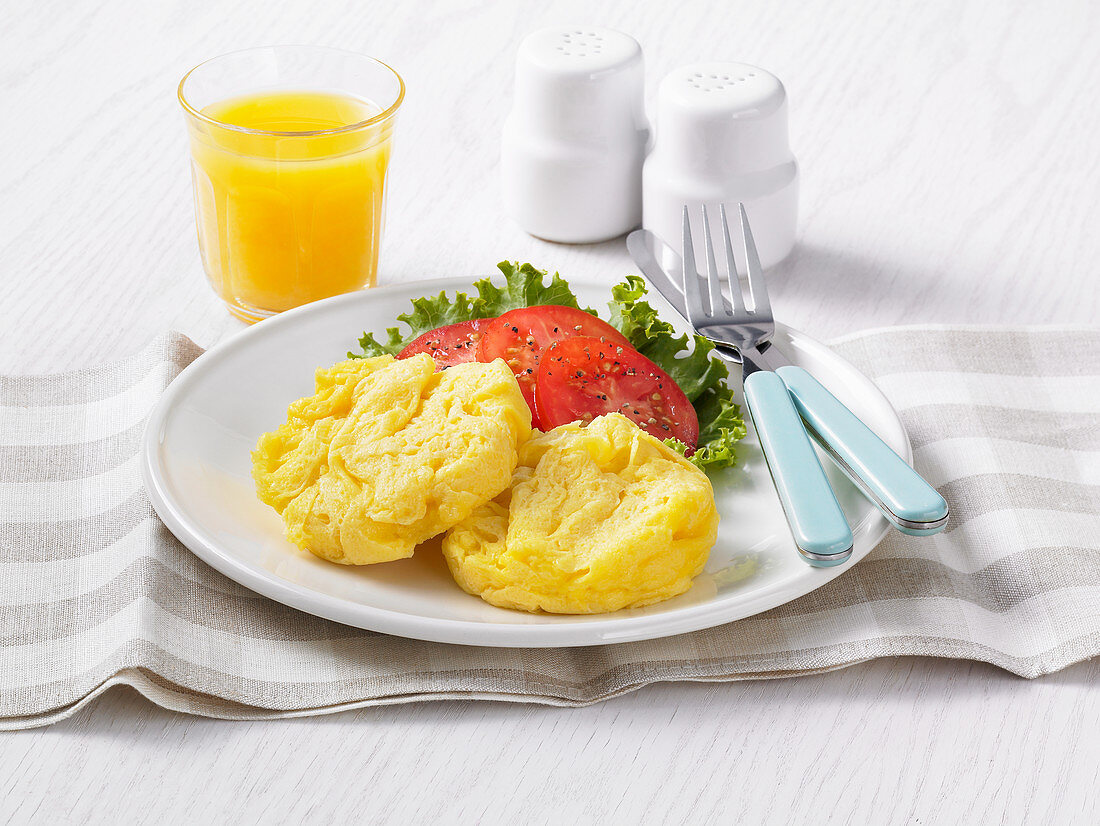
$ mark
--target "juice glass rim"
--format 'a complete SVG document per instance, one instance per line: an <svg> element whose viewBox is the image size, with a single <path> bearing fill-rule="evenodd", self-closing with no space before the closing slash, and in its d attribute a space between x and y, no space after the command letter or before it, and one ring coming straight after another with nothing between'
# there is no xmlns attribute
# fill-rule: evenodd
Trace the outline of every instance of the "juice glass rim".
<svg viewBox="0 0 1100 826"><path fill-rule="evenodd" d="M212 57L197 64L184 75L177 88L177 97L185 112L196 119L218 127L248 134L282 137L302 137L332 135L363 129L384 121L395 113L401 105L405 92L404 80L395 69L382 61L360 53L332 47L301 44L291 45L284 45L252 47L236 50ZM398 82L398 91L391 105L377 114L359 122L342 127L303 131L280 131L238 126L209 116L189 102L184 91L184 86L192 74L213 61L249 52L286 49L308 49L355 57L375 64L390 72Z"/></svg>

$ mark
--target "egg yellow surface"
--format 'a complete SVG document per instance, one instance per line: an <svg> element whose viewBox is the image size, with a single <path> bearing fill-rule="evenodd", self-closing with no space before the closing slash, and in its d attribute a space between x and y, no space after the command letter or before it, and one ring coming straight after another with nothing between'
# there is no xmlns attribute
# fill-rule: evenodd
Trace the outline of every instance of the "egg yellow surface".
<svg viewBox="0 0 1100 826"><path fill-rule="evenodd" d="M316 371L314 394L291 403L285 424L261 437L253 456L253 474L259 498L283 516L287 538L299 547L338 564L362 565L409 557L419 543L454 526L508 487L518 460L518 448L531 434L530 412L513 375L503 361L461 364L437 373L431 356L423 354L398 361L389 356L350 360Z"/></svg>
<svg viewBox="0 0 1100 826"><path fill-rule="evenodd" d="M450 530L441 546L453 576L463 589L494 605L534 612L598 613L651 604L685 592L702 569L716 538L719 519L710 482L703 472L619 413L600 417L585 428L573 423L534 436L521 447L512 486Z"/></svg>

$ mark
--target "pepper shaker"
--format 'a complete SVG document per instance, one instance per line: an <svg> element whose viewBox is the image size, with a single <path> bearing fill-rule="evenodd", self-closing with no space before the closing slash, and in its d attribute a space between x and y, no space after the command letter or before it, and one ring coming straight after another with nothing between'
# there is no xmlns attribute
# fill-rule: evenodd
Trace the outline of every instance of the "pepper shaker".
<svg viewBox="0 0 1100 826"><path fill-rule="evenodd" d="M632 230L642 222L641 173L650 134L644 108L644 72L640 45L628 35L604 27L545 28L524 38L517 54L514 103L504 128L501 164L505 208L527 233L546 240L569 243L591 243L611 239Z"/></svg>
<svg viewBox="0 0 1100 826"><path fill-rule="evenodd" d="M742 63L710 62L684 66L667 75L659 85L655 145L646 162L643 175L643 226L671 245L679 246L684 205L688 205L695 237L702 237L700 204L707 204L712 217L719 215L718 204L745 202L762 265L769 268L787 256L794 245L797 221L799 169L788 143L787 93L778 78L763 69ZM712 237L721 237L721 226L711 226ZM705 261L696 262L700 271L705 271Z"/></svg>

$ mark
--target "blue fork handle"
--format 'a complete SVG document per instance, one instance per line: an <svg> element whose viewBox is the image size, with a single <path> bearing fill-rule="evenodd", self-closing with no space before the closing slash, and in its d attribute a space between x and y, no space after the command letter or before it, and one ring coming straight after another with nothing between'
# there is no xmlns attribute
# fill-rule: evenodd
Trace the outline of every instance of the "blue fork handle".
<svg viewBox="0 0 1100 826"><path fill-rule="evenodd" d="M837 462L840 467L898 530L911 535L930 535L943 530L948 518L948 505L939 493L806 370L795 366L784 366L777 369L808 429Z"/></svg>
<svg viewBox="0 0 1100 826"><path fill-rule="evenodd" d="M853 536L810 441L784 381L773 371L760 371L749 374L744 381L745 399L796 546L804 559L812 565L826 567L842 563L852 555Z"/></svg>

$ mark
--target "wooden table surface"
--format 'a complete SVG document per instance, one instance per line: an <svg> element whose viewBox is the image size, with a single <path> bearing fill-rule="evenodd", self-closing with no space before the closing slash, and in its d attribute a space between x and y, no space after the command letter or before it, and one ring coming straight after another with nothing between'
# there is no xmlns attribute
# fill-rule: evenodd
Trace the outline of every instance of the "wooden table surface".
<svg viewBox="0 0 1100 826"><path fill-rule="evenodd" d="M177 2L13 0L0 27L0 94L5 115L0 170L0 372L49 372L114 360L173 328L208 346L239 330L204 282L196 247L183 121L174 94L180 75L206 57L255 44L304 42L368 52L399 68L409 87L398 128L381 273L383 283L488 272L499 259L521 259L568 274L617 279L632 269L621 240L576 248L543 243L524 235L502 211L497 178L500 128L510 102L512 62L520 37L543 24L611 25L637 37L646 53L649 99L664 72L698 59L738 60L765 66L784 80L790 97L792 144L804 171L799 247L769 278L778 317L820 339L870 327L922 322L1013 324L1100 321L1100 48L1100 6L1087 0L881 3L809 2L435 2ZM898 659L797 680L656 686L585 710L470 702L418 704L286 722L226 723L165 713L130 690L116 690L70 721L32 732L0 735L0 820L83 822L90 818L172 822L360 819L372 822L629 822L1096 823L1100 818L1100 661L1031 682L970 662Z"/></svg>

